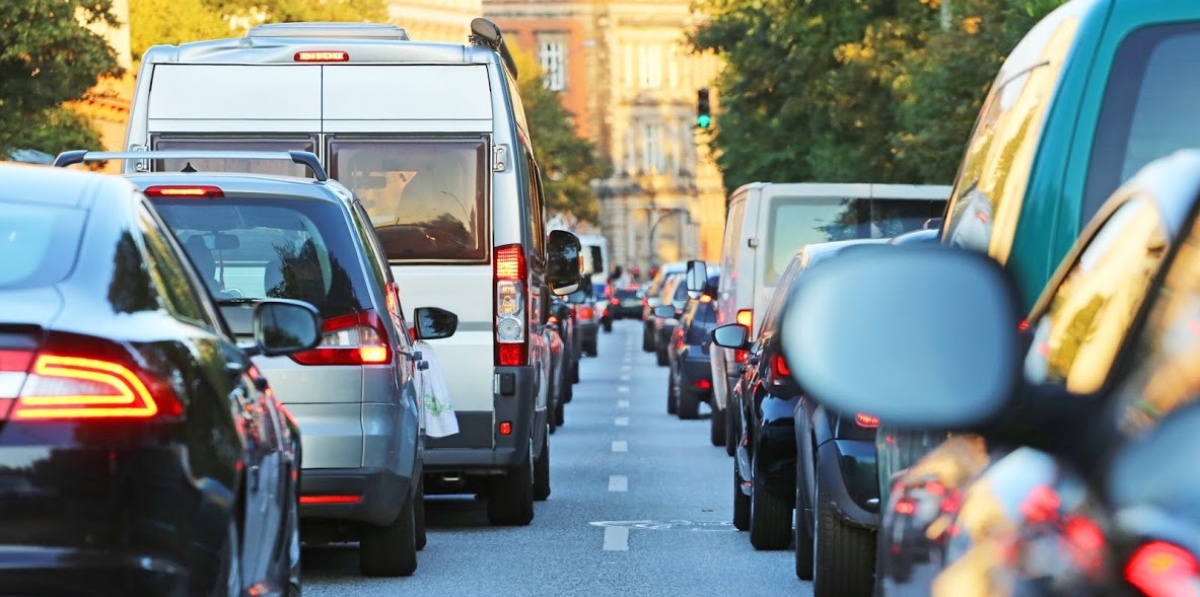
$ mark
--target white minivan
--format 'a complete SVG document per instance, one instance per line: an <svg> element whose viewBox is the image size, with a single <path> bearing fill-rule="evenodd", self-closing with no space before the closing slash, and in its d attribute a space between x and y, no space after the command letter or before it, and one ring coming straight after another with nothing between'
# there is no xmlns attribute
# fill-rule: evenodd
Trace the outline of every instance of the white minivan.
<svg viewBox="0 0 1200 597"><path fill-rule="evenodd" d="M951 186L860 184L791 183L769 183L757 182L742 186L733 192L729 200L719 280L717 326L738 322L750 328L751 338L756 337L761 313L769 301L779 277L797 251L805 245L852 239L887 238L922 228L929 220L942 217L951 191ZM734 416L726 417L728 397L747 357L746 352L713 346L709 354L713 369L714 391L711 438L714 445L724 445L731 456L734 451L739 423Z"/></svg>
<svg viewBox="0 0 1200 597"><path fill-rule="evenodd" d="M437 305L460 316L455 336L432 342L445 369L448 388L460 431L452 436L426 439L423 460L427 493L476 493L488 496L488 516L493 524L528 524L533 516L533 501L550 495L546 407L551 362L542 329L548 315L551 290L571 292L580 284L575 236L557 230L575 243L569 266L558 262L569 257L546 240L541 179L516 82L518 73L498 27L486 19L474 19L467 44L413 42L399 26L363 23L287 23L256 26L245 37L153 47L143 56L126 139L127 150L298 150L316 153L327 172L351 190L366 209L399 288L401 305ZM132 171L196 169L307 175L305 166L276 161L198 159L125 162ZM369 435L376 430L364 409L362 417L337 421L310 407L311 417L297 416L304 438L348 424ZM349 463L324 462L318 453L305 453L305 478ZM364 405L377 398L363 395Z"/></svg>

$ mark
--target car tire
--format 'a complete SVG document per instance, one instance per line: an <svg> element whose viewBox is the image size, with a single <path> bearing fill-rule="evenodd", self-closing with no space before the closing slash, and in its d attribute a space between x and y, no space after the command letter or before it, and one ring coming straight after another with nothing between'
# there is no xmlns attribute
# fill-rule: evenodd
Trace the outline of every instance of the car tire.
<svg viewBox="0 0 1200 597"><path fill-rule="evenodd" d="M667 351L665 347L660 347L656 349L656 359L657 365L661 367L665 367L669 366L669 363Z"/></svg>
<svg viewBox="0 0 1200 597"><path fill-rule="evenodd" d="M610 320L603 323L603 331L606 333L611 333L613 329L613 324L611 320Z"/></svg>
<svg viewBox="0 0 1200 597"><path fill-rule="evenodd" d="M415 523L416 527L415 544L417 551L423 550L427 544L426 506L425 501L423 473L419 479L415 507Z"/></svg>
<svg viewBox="0 0 1200 597"><path fill-rule="evenodd" d="M735 456L741 433L740 410L732 409L733 403L727 403L727 407L724 414L725 430L725 447L727 455L731 457Z"/></svg>
<svg viewBox="0 0 1200 597"><path fill-rule="evenodd" d="M593 357L597 357L598 353L597 344L594 342L585 345L585 352L588 356Z"/></svg>
<svg viewBox="0 0 1200 597"><path fill-rule="evenodd" d="M239 533L237 519L231 515L219 555L220 566L218 575L214 582L212 593L213 597L238 597L242 594L241 579L241 554Z"/></svg>
<svg viewBox="0 0 1200 597"><path fill-rule="evenodd" d="M713 446L720 447L725 446L726 423L725 418L727 413L723 410L713 407L710 417L710 442Z"/></svg>
<svg viewBox="0 0 1200 597"><path fill-rule="evenodd" d="M798 580L811 581L813 577L813 523L805 513L806 508L804 495L807 490L802 481L804 479L803 462L798 459L797 468L797 484L796 488L794 526L793 533L795 548L795 570Z"/></svg>
<svg viewBox="0 0 1200 597"><path fill-rule="evenodd" d="M554 423L556 427L565 425L565 404L561 401L556 404L553 415Z"/></svg>
<svg viewBox="0 0 1200 597"><path fill-rule="evenodd" d="M671 376L668 374L667 403L667 414L672 415L677 414L676 388L675 384Z"/></svg>
<svg viewBox="0 0 1200 597"><path fill-rule="evenodd" d="M733 469L733 489L734 495L733 522L735 528L740 531L748 531L750 523L750 497L744 494L741 488L742 481L737 469L737 463L735 459Z"/></svg>
<svg viewBox="0 0 1200 597"><path fill-rule="evenodd" d="M360 569L363 575L378 577L404 577L412 575L417 567L416 526L416 492L406 499L406 503L392 523L387 525L366 525L360 539Z"/></svg>
<svg viewBox="0 0 1200 597"><path fill-rule="evenodd" d="M650 353L655 351L654 339L652 330L648 326L644 325L643 328L643 337L642 348L644 352Z"/></svg>
<svg viewBox="0 0 1200 597"><path fill-rule="evenodd" d="M792 501L770 493L765 486L765 475L759 467L756 456L752 464L755 474L752 482L749 537L751 545L757 550L761 551L786 549L790 545L792 526Z"/></svg>
<svg viewBox="0 0 1200 597"><path fill-rule="evenodd" d="M534 517L533 502L533 455L528 453L518 467L503 475L491 478L487 502L487 514L489 522L496 526L528 526Z"/></svg>
<svg viewBox="0 0 1200 597"><path fill-rule="evenodd" d="M867 530L847 525L841 522L835 511L830 497L825 495L819 480L815 491L816 507L816 518L813 554L813 597L871 597L874 587L875 556L876 546L874 534Z"/></svg>
<svg viewBox="0 0 1200 597"><path fill-rule="evenodd" d="M533 499L536 501L546 501L551 494L550 477L550 443L548 435L543 442L541 453L535 460L533 475Z"/></svg>
<svg viewBox="0 0 1200 597"><path fill-rule="evenodd" d="M677 392L677 409L678 415L681 420L694 420L699 418L699 398L694 392L686 391L679 389Z"/></svg>
<svg viewBox="0 0 1200 597"><path fill-rule="evenodd" d="M579 359L572 359L571 372L571 378L572 384L576 384L580 382L579 369ZM571 397L569 392L567 401L570 402Z"/></svg>

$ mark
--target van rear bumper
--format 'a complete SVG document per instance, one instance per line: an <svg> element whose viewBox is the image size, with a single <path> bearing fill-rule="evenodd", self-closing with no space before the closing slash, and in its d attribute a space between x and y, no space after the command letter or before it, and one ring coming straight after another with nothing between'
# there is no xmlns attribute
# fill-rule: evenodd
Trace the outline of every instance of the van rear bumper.
<svg viewBox="0 0 1200 597"><path fill-rule="evenodd" d="M501 473L524 464L524 458L529 452L529 441L539 419L536 405L538 390L536 369L532 366L496 367L493 388L493 413L471 413L471 419L476 420L487 414L493 415L490 425L463 425L460 417L460 434L439 440L429 441L424 454L424 471L429 472L473 474ZM511 424L511 432L507 435L500 435L500 425L506 422ZM545 415L544 406L541 415Z"/></svg>

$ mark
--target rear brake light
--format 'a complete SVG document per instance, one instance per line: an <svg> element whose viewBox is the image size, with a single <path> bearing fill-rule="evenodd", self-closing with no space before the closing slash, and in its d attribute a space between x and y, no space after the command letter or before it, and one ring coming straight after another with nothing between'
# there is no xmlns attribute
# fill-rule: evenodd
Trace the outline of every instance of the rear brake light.
<svg viewBox="0 0 1200 597"><path fill-rule="evenodd" d="M711 296L707 295L702 295L699 300L702 303L708 303L712 301L713 300Z"/></svg>
<svg viewBox="0 0 1200 597"><path fill-rule="evenodd" d="M301 51L294 54L294 61L299 62L345 62L349 60L348 52L342 51Z"/></svg>
<svg viewBox="0 0 1200 597"><path fill-rule="evenodd" d="M558 317L552 315L548 317L547 322L549 324L554 324L558 323Z"/></svg>
<svg viewBox="0 0 1200 597"><path fill-rule="evenodd" d="M896 502L894 509L896 513L907 516L912 515L916 512L916 503L909 498L902 498Z"/></svg>
<svg viewBox="0 0 1200 597"><path fill-rule="evenodd" d="M876 417L863 413L857 413L855 416L855 421L857 425L863 428L879 428L880 420Z"/></svg>
<svg viewBox="0 0 1200 597"><path fill-rule="evenodd" d="M361 501L361 496L351 495L305 495L299 497L300 505L320 505L343 504L354 504Z"/></svg>
<svg viewBox="0 0 1200 597"><path fill-rule="evenodd" d="M589 306L580 306L578 309L578 315L581 319L586 320L592 320L594 317L594 309Z"/></svg>
<svg viewBox="0 0 1200 597"><path fill-rule="evenodd" d="M497 345L496 361L499 366L522 366L528 363L528 355L526 333L527 322L526 293L524 285L527 271L524 248L518 244L501 246L496 249L494 267L495 303L494 307L495 325L495 333Z"/></svg>
<svg viewBox="0 0 1200 597"><path fill-rule="evenodd" d="M142 192L146 197L155 198L220 198L224 197L224 193L219 187L211 185L157 185L148 187Z"/></svg>
<svg viewBox="0 0 1200 597"><path fill-rule="evenodd" d="M498 423L498 431L500 435L505 436L511 435L512 431L512 423L507 421Z"/></svg>
<svg viewBox="0 0 1200 597"><path fill-rule="evenodd" d="M787 366L786 361L782 355L776 354L772 360L772 375L777 379L786 378L790 376L790 370Z"/></svg>
<svg viewBox="0 0 1200 597"><path fill-rule="evenodd" d="M1189 596L1200 594L1200 565L1192 554L1180 547L1161 541L1152 541L1140 547L1130 559L1125 569L1125 579L1148 597Z"/></svg>
<svg viewBox="0 0 1200 597"><path fill-rule="evenodd" d="M371 309L350 314L326 319L323 328L322 342L314 349L294 354L292 358L299 363L306 365L364 365L388 363L393 359L386 329L376 312Z"/></svg>
<svg viewBox="0 0 1200 597"><path fill-rule="evenodd" d="M709 380L705 379L701 379L694 382L693 385L696 388L702 390L709 390L712 388L712 384Z"/></svg>
<svg viewBox="0 0 1200 597"><path fill-rule="evenodd" d="M748 362L749 351L747 350L735 349L734 354L735 358L735 362L741 364Z"/></svg>
<svg viewBox="0 0 1200 597"><path fill-rule="evenodd" d="M741 310L737 312L736 319L736 323L744 326L752 331L752 325L753 321L752 310Z"/></svg>
<svg viewBox="0 0 1200 597"><path fill-rule="evenodd" d="M60 341L53 335L47 345L48 350L34 357L31 352L5 351L0 368L0 378L25 377L15 400L0 393L12 403L8 419L30 421L127 420L142 420L160 417L179 417L182 413L182 407L177 396L167 383L144 371L131 359L127 348L107 341L71 336L69 340ZM27 377L17 372L32 361ZM9 384L0 382L6 391ZM0 414L4 409L0 403Z"/></svg>

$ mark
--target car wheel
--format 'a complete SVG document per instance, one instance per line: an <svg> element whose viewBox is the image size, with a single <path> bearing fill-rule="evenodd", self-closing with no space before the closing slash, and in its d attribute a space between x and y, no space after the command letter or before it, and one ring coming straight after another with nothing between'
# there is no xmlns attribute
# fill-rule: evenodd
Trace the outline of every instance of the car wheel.
<svg viewBox="0 0 1200 597"><path fill-rule="evenodd" d="M241 558L240 541L236 517L231 515L226 534L220 552L220 572L213 585L212 596L217 597L238 597L242 594L241 579Z"/></svg>
<svg viewBox="0 0 1200 597"><path fill-rule="evenodd" d="M732 402L728 402L724 415L725 429L725 447L728 456L735 456L738 443L741 434L740 411L734 408Z"/></svg>
<svg viewBox="0 0 1200 597"><path fill-rule="evenodd" d="M648 326L644 325L643 330L643 340L642 345L643 351L648 353L655 351L653 333Z"/></svg>
<svg viewBox="0 0 1200 597"><path fill-rule="evenodd" d="M752 464L755 472L750 499L750 542L756 550L780 550L788 548L791 538L792 505L788 499L780 497L768 491L765 485L765 475L759 467L756 454Z"/></svg>
<svg viewBox="0 0 1200 597"><path fill-rule="evenodd" d="M487 502L487 511L489 522L497 526L527 526L532 520L534 515L533 504L533 454L528 454L519 466L505 474L491 479Z"/></svg>
<svg viewBox="0 0 1200 597"><path fill-rule="evenodd" d="M740 531L748 531L750 522L750 497L745 494L742 489L742 481L737 469L737 463L735 458L733 469L733 478L734 506L733 523L736 529Z"/></svg>
<svg viewBox="0 0 1200 597"><path fill-rule="evenodd" d="M678 415L681 420L693 420L699 418L699 398L694 392L688 391L684 391L682 388L677 391L677 405Z"/></svg>
<svg viewBox="0 0 1200 597"><path fill-rule="evenodd" d="M676 414L677 410L677 405L676 394L677 390L674 381L670 375L668 375L667 402L667 412L670 416Z"/></svg>
<svg viewBox="0 0 1200 597"><path fill-rule="evenodd" d="M669 363L667 351L665 347L661 347L656 349L656 357L657 365L661 367L669 366Z"/></svg>
<svg viewBox="0 0 1200 597"><path fill-rule="evenodd" d="M423 550L427 543L426 506L425 501L423 473L419 479L415 507L415 524L416 528L415 545L417 550Z"/></svg>
<svg viewBox="0 0 1200 597"><path fill-rule="evenodd" d="M598 355L597 345L595 342L591 342L585 347L585 351L588 356L593 357L597 357Z"/></svg>
<svg viewBox="0 0 1200 597"><path fill-rule="evenodd" d="M797 480L795 504L794 528L793 532L795 547L795 571L798 579L808 581L813 579L813 529L812 522L806 514L805 496L808 489L801 480L805 479L802 462L798 458L797 469Z"/></svg>
<svg viewBox="0 0 1200 597"><path fill-rule="evenodd" d="M710 418L710 441L713 446L721 447L725 445L726 423L725 421L726 411L713 407Z"/></svg>
<svg viewBox="0 0 1200 597"><path fill-rule="evenodd" d="M871 531L843 524L836 514L830 497L824 493L818 480L815 493L816 505L816 519L813 554L814 567L813 574L813 592L815 597L871 597L874 586L875 539Z"/></svg>
<svg viewBox="0 0 1200 597"><path fill-rule="evenodd" d="M367 576L403 577L412 575L417 567L417 556L416 537L417 533L416 514L416 491L409 496L397 517L391 524L381 526L373 525L365 525L360 541L360 571Z"/></svg>
<svg viewBox="0 0 1200 597"><path fill-rule="evenodd" d="M573 358L571 368L571 380L573 384L577 384L580 380L579 371L579 363L578 359ZM570 402L571 398L571 394L569 391L567 401Z"/></svg>
<svg viewBox="0 0 1200 597"><path fill-rule="evenodd" d="M553 414L553 418L556 426L561 426L565 424L565 405L561 401L555 405L555 409Z"/></svg>
<svg viewBox="0 0 1200 597"><path fill-rule="evenodd" d="M287 577L283 579L284 597L301 597L302 592L301 585L301 542L299 524L299 497L297 488L297 493L293 498L288 515L288 541L285 547L285 555L284 569Z"/></svg>
<svg viewBox="0 0 1200 597"><path fill-rule="evenodd" d="M533 498L537 501L546 501L551 494L550 479L550 444L549 437L546 437L543 442L541 453L535 461L533 477Z"/></svg>
<svg viewBox="0 0 1200 597"><path fill-rule="evenodd" d="M613 324L611 320L603 322L603 331L606 333L611 333L613 329Z"/></svg>

